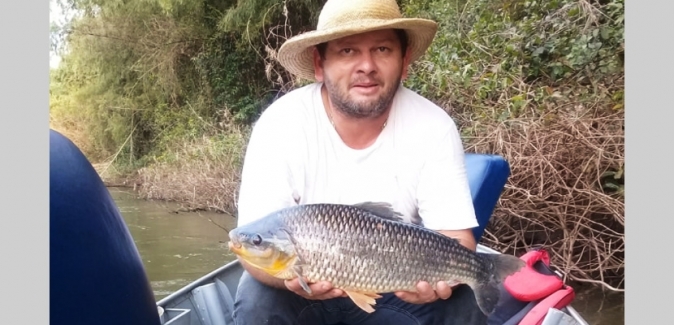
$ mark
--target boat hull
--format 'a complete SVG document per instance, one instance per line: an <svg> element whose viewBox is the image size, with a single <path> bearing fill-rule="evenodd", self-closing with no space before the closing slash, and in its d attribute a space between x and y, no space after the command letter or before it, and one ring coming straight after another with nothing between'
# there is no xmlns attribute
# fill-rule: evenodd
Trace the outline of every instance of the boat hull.
<svg viewBox="0 0 674 325"><path fill-rule="evenodd" d="M233 324L232 314L234 298L235 298L239 280L244 270L239 261L233 261L209 273L162 299L157 304L160 314L162 325L226 325ZM555 312L551 313L557 321L544 322L543 325L563 324L576 325L589 325L570 305L560 310L571 318L576 323L568 323L569 317L564 318L560 317ZM477 251L482 252L498 254L495 250L482 245L478 245Z"/></svg>

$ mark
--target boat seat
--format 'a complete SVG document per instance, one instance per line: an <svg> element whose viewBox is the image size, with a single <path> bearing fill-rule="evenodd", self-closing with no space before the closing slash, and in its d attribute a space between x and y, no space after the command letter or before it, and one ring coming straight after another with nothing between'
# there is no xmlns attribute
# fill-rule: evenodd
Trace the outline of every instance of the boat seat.
<svg viewBox="0 0 674 325"><path fill-rule="evenodd" d="M502 156L491 154L465 153L465 162L468 180L476 215L479 226L473 229L475 240L479 242L490 219L508 178L510 175L510 167L508 163Z"/></svg>
<svg viewBox="0 0 674 325"><path fill-rule="evenodd" d="M95 170L80 150L68 138L50 129L50 321L51 325L119 325L145 325L160 324L158 311L152 290L135 244L115 203Z"/></svg>

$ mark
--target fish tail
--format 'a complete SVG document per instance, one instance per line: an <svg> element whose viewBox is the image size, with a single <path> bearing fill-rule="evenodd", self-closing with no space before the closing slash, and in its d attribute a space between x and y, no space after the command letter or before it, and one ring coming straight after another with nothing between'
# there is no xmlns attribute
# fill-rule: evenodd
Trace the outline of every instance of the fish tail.
<svg viewBox="0 0 674 325"><path fill-rule="evenodd" d="M481 278L475 283L471 285L478 305L482 312L486 315L490 315L494 310L497 305L500 298L500 292L499 285L509 276L518 271L525 266L525 262L516 256L504 254L498 254L478 253L485 263L489 272L487 276Z"/></svg>

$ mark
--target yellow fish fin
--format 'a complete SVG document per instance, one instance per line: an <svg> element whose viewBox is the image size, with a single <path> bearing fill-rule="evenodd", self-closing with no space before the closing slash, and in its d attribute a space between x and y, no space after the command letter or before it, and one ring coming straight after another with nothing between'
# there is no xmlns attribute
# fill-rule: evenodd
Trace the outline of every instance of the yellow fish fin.
<svg viewBox="0 0 674 325"><path fill-rule="evenodd" d="M372 306L376 304L375 299L382 297L375 293L365 292L361 292L351 291L345 290L345 292L356 305L360 308L369 313L375 312Z"/></svg>
<svg viewBox="0 0 674 325"><path fill-rule="evenodd" d="M293 278L297 275L296 274L292 269L286 269L284 270L279 272L275 274L274 273L274 277L286 280L287 278L288 280Z"/></svg>

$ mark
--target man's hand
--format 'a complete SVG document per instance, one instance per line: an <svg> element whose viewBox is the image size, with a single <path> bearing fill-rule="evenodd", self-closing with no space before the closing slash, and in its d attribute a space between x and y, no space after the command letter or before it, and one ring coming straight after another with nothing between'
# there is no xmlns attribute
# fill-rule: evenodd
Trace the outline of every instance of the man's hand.
<svg viewBox="0 0 674 325"><path fill-rule="evenodd" d="M297 278L290 280L285 280L285 285L287 289L307 299L319 300L330 299L339 297L343 297L348 296L342 290L333 288L332 284L327 281L323 281L315 283L307 283L312 292L311 294L307 293L300 284L299 280Z"/></svg>
<svg viewBox="0 0 674 325"><path fill-rule="evenodd" d="M402 300L414 304L422 304L434 302L438 299L448 299L452 293L452 287L443 281L438 282L436 286L436 290L433 290L432 286L426 281L421 281L416 285L417 292L408 292L404 291L396 292L395 295Z"/></svg>

